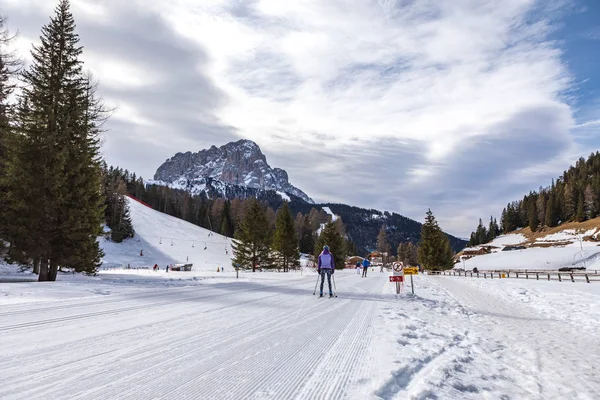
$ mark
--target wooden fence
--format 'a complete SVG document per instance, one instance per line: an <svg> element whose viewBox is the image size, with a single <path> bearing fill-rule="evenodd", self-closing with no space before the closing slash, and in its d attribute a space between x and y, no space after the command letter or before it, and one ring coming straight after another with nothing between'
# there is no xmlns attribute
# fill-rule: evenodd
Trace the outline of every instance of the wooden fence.
<svg viewBox="0 0 600 400"><path fill-rule="evenodd" d="M490 270L474 272L468 271L451 271L428 271L428 274L435 274L449 276L469 277L473 278L494 279L506 279L510 278L521 279L550 280L577 282L600 282L600 275L597 270L587 272L577 271L537 270L530 271L528 270Z"/></svg>

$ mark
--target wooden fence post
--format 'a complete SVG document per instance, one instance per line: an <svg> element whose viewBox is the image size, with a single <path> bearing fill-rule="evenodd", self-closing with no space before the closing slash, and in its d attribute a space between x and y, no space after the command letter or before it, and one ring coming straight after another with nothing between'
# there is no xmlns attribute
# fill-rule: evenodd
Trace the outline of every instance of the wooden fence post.
<svg viewBox="0 0 600 400"><path fill-rule="evenodd" d="M550 281L551 280L550 273L548 273L548 281Z"/></svg>
<svg viewBox="0 0 600 400"><path fill-rule="evenodd" d="M590 280L588 274L585 274L585 276L588 284L589 282L590 284Z"/></svg>
<svg viewBox="0 0 600 400"><path fill-rule="evenodd" d="M507 278L510 278L510 271L507 271Z"/></svg>
<svg viewBox="0 0 600 400"><path fill-rule="evenodd" d="M518 280L519 276L519 274L517 271L516 273L516 277Z"/></svg>
<svg viewBox="0 0 600 400"><path fill-rule="evenodd" d="M561 274L559 272L558 274L558 278L559 282L562 282Z"/></svg>
<svg viewBox="0 0 600 400"><path fill-rule="evenodd" d="M536 272L536 280L539 280L539 273Z"/></svg>
<svg viewBox="0 0 600 400"><path fill-rule="evenodd" d="M570 277L571 275L571 281L574 282L575 282L573 273L571 271Z"/></svg>
<svg viewBox="0 0 600 400"><path fill-rule="evenodd" d="M479 272L477 272L477 278L479 278Z"/></svg>
<svg viewBox="0 0 600 400"><path fill-rule="evenodd" d="M528 279L528 273L526 270L526 279Z"/></svg>
<svg viewBox="0 0 600 400"><path fill-rule="evenodd" d="M484 273L484 279L488 278L486 277L486 273Z"/></svg>

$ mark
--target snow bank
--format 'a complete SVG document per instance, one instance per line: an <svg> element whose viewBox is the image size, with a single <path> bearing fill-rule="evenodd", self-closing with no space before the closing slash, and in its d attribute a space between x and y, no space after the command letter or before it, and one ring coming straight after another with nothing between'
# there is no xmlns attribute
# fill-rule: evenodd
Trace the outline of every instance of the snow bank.
<svg viewBox="0 0 600 400"><path fill-rule="evenodd" d="M565 241L577 241L581 239L585 236L589 236L596 233L597 229L594 228L582 233L578 233L575 229L568 229L552 234L546 235L542 237L536 239L536 242L542 242Z"/></svg>
<svg viewBox="0 0 600 400"><path fill-rule="evenodd" d="M507 234L496 237L492 242L485 244L490 246L503 247L509 245L518 245L526 241L527 241L527 237L522 234Z"/></svg>

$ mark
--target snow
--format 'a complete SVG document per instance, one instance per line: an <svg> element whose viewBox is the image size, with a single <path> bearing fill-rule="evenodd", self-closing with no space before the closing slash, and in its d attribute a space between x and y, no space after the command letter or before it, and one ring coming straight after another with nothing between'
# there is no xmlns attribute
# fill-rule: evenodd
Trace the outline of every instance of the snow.
<svg viewBox="0 0 600 400"><path fill-rule="evenodd" d="M281 196L283 200L290 202L291 200L289 196L284 192L280 191L277 191L277 195L278 193L280 197Z"/></svg>
<svg viewBox="0 0 600 400"><path fill-rule="evenodd" d="M597 399L600 388L596 367L600 349L595 342L600 335L600 285L502 279L492 280L420 275L414 277L415 296L409 295L410 285L397 297L385 274L375 272L363 279L353 271L339 271L334 275L339 297L331 299L312 296L316 274L245 273L243 278L182 279L148 278L141 272L126 272L52 283L24 283L0 285L0 354L0 397L5 399L92 398L96 399L127 398L194 399L198 398L323 399L527 398L536 399L554 398ZM20 298L20 302L4 302L4 298Z"/></svg>
<svg viewBox="0 0 600 400"><path fill-rule="evenodd" d="M415 296L411 295L408 281L399 296L385 274L376 269L363 279L354 269L335 272L334 281L339 297L331 299L313 296L317 275L310 267L289 273L240 271L238 279L224 250L231 240L152 209L129 199L136 238L117 244L99 239L106 253L103 270L95 277L59 273L58 281L6 283L4 278L34 278L30 273L15 273L15 267L0 263L0 396L3 400L68 398L121 399L155 398L166 399L494 399L599 399L600 389L597 366L600 353L596 338L600 337L600 283L569 282L414 275ZM468 259L465 263L486 263L503 268L537 268L545 260L551 268L582 257L591 265L600 262L600 248L590 241L567 246L502 252ZM166 264L185 262L186 257L195 264L192 272L164 271ZM156 262L163 268L158 272L147 269ZM307 266L308 255L303 254L300 261ZM224 265L226 272L215 272Z"/></svg>
<svg viewBox="0 0 600 400"><path fill-rule="evenodd" d="M134 268L150 268L157 263L163 270L168 264L187 263L193 263L193 271L215 271L219 267L232 268L231 257L231 239L195 225L152 209L128 197L131 215L135 231L135 237L127 240L122 243L117 243L99 238L101 247L105 253L103 260L103 268L130 266ZM139 255L143 250L143 256Z"/></svg>
<svg viewBox="0 0 600 400"><path fill-rule="evenodd" d="M522 234L507 234L496 237L492 242L485 244L497 247L503 247L509 245L518 245L528 240L527 237Z"/></svg>
<svg viewBox="0 0 600 400"><path fill-rule="evenodd" d="M322 207L323 211L324 211L328 214L332 216L332 221L336 221L338 218L338 216L333 213L330 209L329 207Z"/></svg>
<svg viewBox="0 0 600 400"><path fill-rule="evenodd" d="M593 269L590 262L595 261L600 257L600 247L595 246L586 246L581 252L579 243L561 247L540 248L538 247L527 248L522 250L504 251L472 257L464 262L464 269L471 270L476 267L480 270L503 270L507 269L514 270L557 270L563 267L576 266L582 265L582 260L586 260L588 269ZM455 268L463 268L463 261L455 265Z"/></svg>
<svg viewBox="0 0 600 400"><path fill-rule="evenodd" d="M585 236L589 236L596 233L597 229L591 229L587 231L583 232L578 232L573 229L567 229L556 233L547 235L540 238L536 239L537 242L570 241L578 241Z"/></svg>

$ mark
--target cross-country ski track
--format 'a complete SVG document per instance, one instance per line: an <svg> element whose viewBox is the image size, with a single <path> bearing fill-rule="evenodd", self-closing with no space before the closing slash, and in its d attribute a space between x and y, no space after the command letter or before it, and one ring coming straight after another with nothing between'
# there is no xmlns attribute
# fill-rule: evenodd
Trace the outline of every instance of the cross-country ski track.
<svg viewBox="0 0 600 400"><path fill-rule="evenodd" d="M582 320L579 325L566 321L570 311L547 315L544 291L557 285L544 282L479 281L472 279L431 276L415 276L416 297L405 292L396 296L386 274L372 271L366 279L346 270L335 274L339 298L312 296L316 274L246 273L242 279L164 280L165 284L121 286L113 293L105 292L106 282L78 282L82 296L52 301L3 303L0 296L0 399L404 399L549 398L599 399L597 325ZM586 311L592 319L600 317L598 290L580 284L572 290L583 290L593 306ZM38 283L17 283L0 286L0 295L8 296ZM552 301L564 302L564 298L552 297ZM172 273L179 278L186 273ZM52 285L69 285L59 281Z"/></svg>

